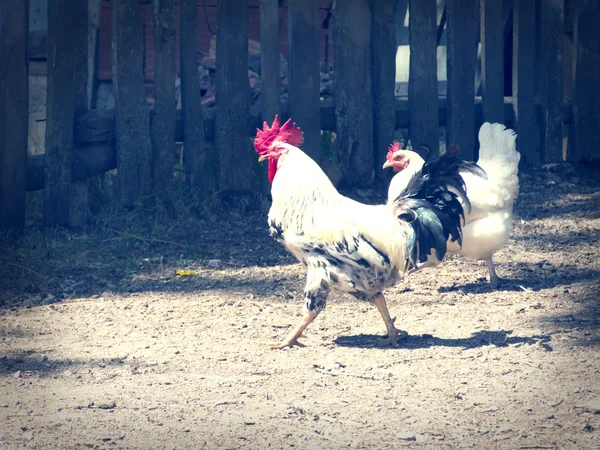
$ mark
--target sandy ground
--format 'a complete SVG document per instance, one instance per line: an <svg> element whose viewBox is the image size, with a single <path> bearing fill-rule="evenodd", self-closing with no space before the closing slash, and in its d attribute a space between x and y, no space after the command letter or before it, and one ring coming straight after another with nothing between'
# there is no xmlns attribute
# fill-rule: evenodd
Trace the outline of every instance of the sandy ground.
<svg viewBox="0 0 600 450"><path fill-rule="evenodd" d="M410 336L396 348L379 348L376 338L385 332L376 308L344 296L332 294L327 308L305 334L304 348L270 351L265 344L282 338L299 318L304 270L267 235L265 216L234 214L196 229L173 229L160 237L104 228L77 234L58 231L41 236L32 226L19 245L3 242L0 308L0 448L367 448L421 447L425 448L590 449L600 447L600 190L597 174L561 168L523 174L514 235L509 245L497 254L498 274L506 280L500 290L489 289L485 265L454 256L439 269L422 272L386 292L390 310Z"/></svg>

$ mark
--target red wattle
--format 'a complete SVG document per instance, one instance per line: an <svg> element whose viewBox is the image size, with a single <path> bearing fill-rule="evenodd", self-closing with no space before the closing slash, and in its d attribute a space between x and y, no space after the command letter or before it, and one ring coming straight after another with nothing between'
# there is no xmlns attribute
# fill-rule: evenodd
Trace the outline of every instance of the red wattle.
<svg viewBox="0 0 600 450"><path fill-rule="evenodd" d="M268 164L268 178L271 184L272 184L277 170L277 159L269 159Z"/></svg>

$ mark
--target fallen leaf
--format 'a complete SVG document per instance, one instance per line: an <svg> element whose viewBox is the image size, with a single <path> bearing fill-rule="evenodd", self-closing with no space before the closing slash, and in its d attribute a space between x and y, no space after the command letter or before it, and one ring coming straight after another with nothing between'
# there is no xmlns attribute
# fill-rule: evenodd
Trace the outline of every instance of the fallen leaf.
<svg viewBox="0 0 600 450"><path fill-rule="evenodd" d="M178 276L184 277L197 275L199 273L189 270L182 270L176 269L175 273L177 277Z"/></svg>

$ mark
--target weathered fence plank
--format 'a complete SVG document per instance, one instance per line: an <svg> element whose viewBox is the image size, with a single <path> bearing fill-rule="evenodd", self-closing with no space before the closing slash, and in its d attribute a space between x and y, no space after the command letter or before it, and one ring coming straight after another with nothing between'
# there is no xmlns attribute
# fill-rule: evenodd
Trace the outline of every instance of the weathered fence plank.
<svg viewBox="0 0 600 450"><path fill-rule="evenodd" d="M97 92L99 80L98 81L99 58L99 34L98 30L100 26L100 13L102 0L88 0L88 55L91 55L88 59L88 108L95 108L96 106Z"/></svg>
<svg viewBox="0 0 600 450"><path fill-rule="evenodd" d="M28 129L28 69L27 46L29 1L17 0L0 1L0 169L0 227L19 229L23 228L25 220L25 196Z"/></svg>
<svg viewBox="0 0 600 450"><path fill-rule="evenodd" d="M410 32L410 67L409 82L410 136L413 148L423 145L429 148L433 156L439 154L438 97L437 64L437 6L435 0L411 0L409 8Z"/></svg>
<svg viewBox="0 0 600 450"><path fill-rule="evenodd" d="M333 8L334 26L334 50L336 117L336 128L341 168L346 182L351 185L364 185L372 182L374 161L373 140L373 102L372 98L370 41L371 35L371 16L369 6L366 0L348 0L346 1L336 1Z"/></svg>
<svg viewBox="0 0 600 450"><path fill-rule="evenodd" d="M372 55L373 111L374 133L373 141L374 151L374 167L376 179L382 182L388 181L392 174L382 169L382 165L386 155L388 147L393 140L395 128L395 71L396 39L395 16L395 0L383 0L371 3L372 21L371 51Z"/></svg>
<svg viewBox="0 0 600 450"><path fill-rule="evenodd" d="M201 199L207 195L206 158L208 148L205 137L205 131L201 101L201 94L198 68L197 15L196 0L180 0L180 47L182 114L182 126L183 130L177 139L184 141L183 156L186 188L192 192Z"/></svg>
<svg viewBox="0 0 600 450"><path fill-rule="evenodd" d="M74 30L75 8L74 3L68 0L50 0L48 6L48 81L46 115L46 178L44 194L44 219L46 224L57 224L69 225L70 221L71 189L71 167L73 140L74 112Z"/></svg>
<svg viewBox="0 0 600 450"><path fill-rule="evenodd" d="M271 123L275 115L280 113L280 99L281 95L280 86L280 62L279 57L280 53L279 44L280 43L279 14L278 0L260 0L261 66L261 100L262 116L266 122Z"/></svg>
<svg viewBox="0 0 600 450"><path fill-rule="evenodd" d="M138 201L147 199L151 193L151 171L152 149L149 130L149 113L144 86L143 69L143 39L138 0L112 0L112 64L116 117L116 134L119 194L121 203L127 207L133 207Z"/></svg>
<svg viewBox="0 0 600 450"><path fill-rule="evenodd" d="M540 164L539 143L539 129L536 122L535 109L535 67L536 63L535 44L536 27L532 24L536 11L536 0L513 0L513 97L517 136L517 147L522 156L522 162L527 165L536 167Z"/></svg>
<svg viewBox="0 0 600 450"><path fill-rule="evenodd" d="M447 97L448 101L447 116L447 145L455 144L460 146L462 157L472 161L475 157L475 121L474 110L475 88L475 76L477 57L476 41L478 32L477 25L479 7L478 0L447 0L447 36L448 40L447 53Z"/></svg>
<svg viewBox="0 0 600 450"><path fill-rule="evenodd" d="M89 32L88 27L89 23L88 16L88 0L75 2L76 4L74 12L75 16L74 29L74 59L74 115L76 120L88 110L88 40Z"/></svg>
<svg viewBox="0 0 600 450"><path fill-rule="evenodd" d="M572 140L569 144L569 160L576 161L600 161L600 136L598 124L600 123L600 61L600 2L593 0L578 0L573 3L574 11L574 27L573 31L574 41L573 111Z"/></svg>
<svg viewBox="0 0 600 450"><path fill-rule="evenodd" d="M546 0L540 4L541 43L540 48L541 53L540 70L540 101L542 108L541 134L544 162L558 162L563 160L563 124L562 109L564 88L563 83L563 62L564 0Z"/></svg>
<svg viewBox="0 0 600 450"><path fill-rule="evenodd" d="M153 12L152 19L154 43L155 64L154 73L154 110L151 117L152 165L152 184L154 192L163 203L168 204L172 195L173 186L175 134L176 111L175 94L176 64L176 34L174 18L174 0L153 0Z"/></svg>
<svg viewBox="0 0 600 450"><path fill-rule="evenodd" d="M288 98L290 115L304 133L304 143L303 148L309 156L318 161L320 157L320 86L318 0L288 0L288 40L289 44L288 59Z"/></svg>
<svg viewBox="0 0 600 450"><path fill-rule="evenodd" d="M261 114L265 121L272 123L274 117L281 112L280 100L281 96L280 69L280 38L279 15L279 0L260 0L260 15L261 85ZM270 184L267 177L268 164L263 164L259 166L262 173L259 180L262 192L267 194L270 190Z"/></svg>
<svg viewBox="0 0 600 450"><path fill-rule="evenodd" d="M216 80L218 109L216 116L216 144L219 162L219 173L220 189L225 192L250 191L252 187L252 176L250 154L250 143L246 131L249 112L250 92L248 78L248 0L222 0L219 4L217 16Z"/></svg>
<svg viewBox="0 0 600 450"><path fill-rule="evenodd" d="M481 38L482 50L481 54L482 84L482 92L484 115L485 121L492 122L503 122L504 117L504 21L503 2L496 0L480 0L481 4Z"/></svg>
<svg viewBox="0 0 600 450"><path fill-rule="evenodd" d="M88 95L89 73L88 56L89 46L88 42L89 34L89 1L77 1L74 10L74 67L73 81L74 101L74 117L75 123L88 109ZM83 180L75 182L72 179L71 190L70 217L69 221L71 226L82 226L88 221L90 212L88 200L88 185L87 180Z"/></svg>

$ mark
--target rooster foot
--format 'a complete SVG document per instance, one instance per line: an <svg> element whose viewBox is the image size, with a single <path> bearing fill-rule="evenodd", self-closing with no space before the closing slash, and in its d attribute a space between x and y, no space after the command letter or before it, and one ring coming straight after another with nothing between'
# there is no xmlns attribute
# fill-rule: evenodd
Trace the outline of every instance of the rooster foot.
<svg viewBox="0 0 600 450"><path fill-rule="evenodd" d="M389 345L398 346L398 340L406 338L408 335L407 331L399 330L394 327L388 334L388 337L378 339L378 344L381 346Z"/></svg>
<svg viewBox="0 0 600 450"><path fill-rule="evenodd" d="M274 350L278 350L283 349L287 347L292 348L293 346L304 347L306 346L300 342L296 339L287 339L279 343L273 344L269 344L270 349Z"/></svg>
<svg viewBox="0 0 600 450"><path fill-rule="evenodd" d="M491 277L490 281L490 285L491 289L496 290L498 290L502 288L502 286L506 284L506 280L502 278L495 276L497 277Z"/></svg>

